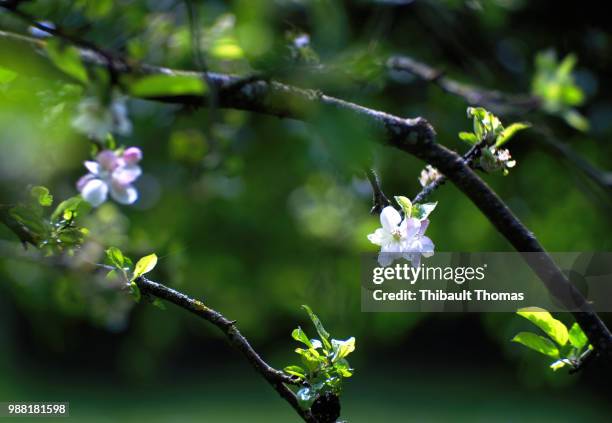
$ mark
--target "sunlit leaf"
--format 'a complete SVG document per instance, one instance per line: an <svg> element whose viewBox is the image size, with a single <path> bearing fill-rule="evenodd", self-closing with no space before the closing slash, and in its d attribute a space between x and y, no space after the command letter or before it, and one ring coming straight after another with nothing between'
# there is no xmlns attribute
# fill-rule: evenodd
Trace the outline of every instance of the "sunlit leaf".
<svg viewBox="0 0 612 423"><path fill-rule="evenodd" d="M53 201L53 197L47 188L43 186L33 186L30 192L33 198L35 198L40 206L48 207L52 205Z"/></svg>
<svg viewBox="0 0 612 423"><path fill-rule="evenodd" d="M157 258L156 254L151 254L141 258L136 264L133 272L132 281L151 271L156 266L157 262Z"/></svg>
<svg viewBox="0 0 612 423"><path fill-rule="evenodd" d="M568 340L568 331L566 326L560 321L556 319L546 310L536 307L530 307L518 310L517 314L527 319L537 326L560 346L564 346Z"/></svg>
<svg viewBox="0 0 612 423"><path fill-rule="evenodd" d="M395 196L395 199L397 203L408 217L412 215L412 205L411 200L404 196Z"/></svg>
<svg viewBox="0 0 612 423"><path fill-rule="evenodd" d="M288 374L302 378L306 378L306 372L302 367L295 365L290 365L292 366L288 366L283 369Z"/></svg>
<svg viewBox="0 0 612 423"><path fill-rule="evenodd" d="M83 216L91 210L91 205L84 200L80 195L69 198L58 205L54 211L51 216L52 221L57 221L63 218L63 219L67 220Z"/></svg>
<svg viewBox="0 0 612 423"><path fill-rule="evenodd" d="M588 341L588 338L581 328L578 323L575 322L571 327L569 331L569 340L572 345L576 348L580 349L587 345Z"/></svg>
<svg viewBox="0 0 612 423"><path fill-rule="evenodd" d="M329 341L329 334L324 328L320 320L312 311L309 306L305 305L301 306L306 310L322 341L325 348L329 350L331 349L331 345Z"/></svg>
<svg viewBox="0 0 612 423"><path fill-rule="evenodd" d="M533 333L529 332L521 332L512 339L512 343L513 342L519 343L527 347L544 355L549 356L553 358L559 358L559 351L553 342L549 339Z"/></svg>
<svg viewBox="0 0 612 423"><path fill-rule="evenodd" d="M344 358L348 355L355 350L355 338L351 337L345 341L333 339L331 341L334 354L332 361L335 361Z"/></svg>
<svg viewBox="0 0 612 423"><path fill-rule="evenodd" d="M298 341L303 343L310 348L314 347L313 346L310 340L302 330L300 326L292 331L292 338Z"/></svg>
<svg viewBox="0 0 612 423"><path fill-rule="evenodd" d="M106 256L109 262L114 266L120 269L124 268L124 256L122 252L118 248L114 247L111 247L106 250Z"/></svg>
<svg viewBox="0 0 612 423"><path fill-rule="evenodd" d="M345 359L339 359L338 361L334 363L334 367L337 372L343 377L351 377L353 373L347 360Z"/></svg>
<svg viewBox="0 0 612 423"><path fill-rule="evenodd" d="M471 145L475 144L478 142L478 138L474 133L466 132L460 132L458 135L460 139L461 140Z"/></svg>
<svg viewBox="0 0 612 423"><path fill-rule="evenodd" d="M518 123L513 123L505 128L497 138L495 145L497 147L501 146L507 142L518 132L525 129L531 127L531 124L526 122L516 122Z"/></svg>
<svg viewBox="0 0 612 423"><path fill-rule="evenodd" d="M422 204L416 203L413 205L411 217L418 218L416 219L422 220L426 219L437 206L438 202L432 203L426 203Z"/></svg>

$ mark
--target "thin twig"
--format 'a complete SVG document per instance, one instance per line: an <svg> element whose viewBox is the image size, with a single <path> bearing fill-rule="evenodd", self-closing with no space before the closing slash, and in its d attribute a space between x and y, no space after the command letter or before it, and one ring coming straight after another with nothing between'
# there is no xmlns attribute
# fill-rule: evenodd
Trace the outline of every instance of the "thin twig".
<svg viewBox="0 0 612 423"><path fill-rule="evenodd" d="M286 385L299 385L298 381L282 372L273 368L266 363L253 348L237 327L236 321L230 320L216 310L208 307L202 302L157 282L148 279L144 277L140 277L135 281L142 292L162 299L172 303L202 318L215 326L222 331L232 346L240 352L260 375L276 390L279 395L289 403L296 412L307 422L314 422L312 415L301 408L294 393Z"/></svg>
<svg viewBox="0 0 612 423"><path fill-rule="evenodd" d="M541 109L542 101L538 97L527 94L510 94L484 89L479 87L461 83L449 77L445 76L443 72L407 56L392 56L385 65L391 70L407 72L425 81L432 82L447 93L464 99L468 105L483 106L500 115L511 114L525 114L532 111ZM574 165L587 176L600 186L606 189L612 188L612 173L599 170L581 157L566 144L556 140L549 129L541 124L532 129L540 133L538 139L549 147L553 151L559 153Z"/></svg>
<svg viewBox="0 0 612 423"><path fill-rule="evenodd" d="M447 179L444 175L439 175L435 180L428 184L416 195L412 201L413 204L422 202L432 193L439 187L445 183ZM485 142L481 141L472 146L464 155L463 158L465 164L473 168L474 161L480 156L482 148Z"/></svg>
<svg viewBox="0 0 612 423"><path fill-rule="evenodd" d="M448 93L463 98L468 104L476 106L483 106L498 114L524 114L541 108L541 101L538 97L527 94L510 94L492 90L488 90L466 84L461 83L445 75L444 71L436 69L426 64L407 56L394 56L389 58L386 64L388 69L407 72L424 80L435 84Z"/></svg>
<svg viewBox="0 0 612 423"><path fill-rule="evenodd" d="M380 180L374 169L368 167L365 171L367 177L372 187L373 195L373 206L371 210L371 214L380 214L384 208L390 204L390 202L382 190Z"/></svg>
<svg viewBox="0 0 612 423"><path fill-rule="evenodd" d="M144 277L139 277L135 282L143 294L153 296L172 303L202 318L215 326L224 333L230 344L243 355L251 365L296 412L305 422L316 423L310 412L301 408L294 393L287 385L301 385L300 381L268 365L254 349L245 337L239 330L235 321L229 319L219 312L205 305L202 301L192 298L185 294ZM18 253L17 244L0 243L0 249L3 257L9 256L16 259L29 261L65 270L76 270L62 257L45 257L37 251ZM95 263L88 263L87 267L93 270L98 269L107 271L116 269L111 266ZM9 229L14 230L10 225Z"/></svg>

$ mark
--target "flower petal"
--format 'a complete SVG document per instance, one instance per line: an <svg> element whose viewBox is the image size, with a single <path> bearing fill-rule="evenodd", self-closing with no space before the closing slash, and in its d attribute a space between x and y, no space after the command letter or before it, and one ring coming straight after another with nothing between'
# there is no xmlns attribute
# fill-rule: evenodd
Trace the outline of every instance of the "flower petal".
<svg viewBox="0 0 612 423"><path fill-rule="evenodd" d="M96 179L95 175L88 173L80 178L77 182L76 185L78 191L81 192L86 184L93 179Z"/></svg>
<svg viewBox="0 0 612 423"><path fill-rule="evenodd" d="M424 237L420 237L421 250L421 254L425 257L430 257L434 255L434 252L435 246L431 239L427 237L423 236Z"/></svg>
<svg viewBox="0 0 612 423"><path fill-rule="evenodd" d="M404 237L408 240L408 242L418 234L421 226L421 221L415 218L406 218L402 223L400 228Z"/></svg>
<svg viewBox="0 0 612 423"><path fill-rule="evenodd" d="M381 249L382 254L383 253L398 253L403 252L402 244L398 242L389 242L391 243L384 244Z"/></svg>
<svg viewBox="0 0 612 423"><path fill-rule="evenodd" d="M128 165L135 164L141 160L143 156L143 154L141 150L137 147L130 147L125 150L123 154L123 158Z"/></svg>
<svg viewBox="0 0 612 423"><path fill-rule="evenodd" d="M401 216L397 210L391 206L386 206L382 211L380 215L380 219L382 227L388 232L390 232L396 228L400 224L401 220Z"/></svg>
<svg viewBox="0 0 612 423"><path fill-rule="evenodd" d="M420 228L418 232L418 236L423 236L428 227L430 222L428 219L425 219L420 222Z"/></svg>
<svg viewBox="0 0 612 423"><path fill-rule="evenodd" d="M384 230L382 228L378 228L374 233L367 235L368 240L372 243L376 245L382 245L385 238L384 234L385 234Z"/></svg>
<svg viewBox="0 0 612 423"><path fill-rule="evenodd" d="M378 261L379 265L383 267L387 267L389 265L397 258L395 254L391 253L387 253L381 252L378 256Z"/></svg>
<svg viewBox="0 0 612 423"><path fill-rule="evenodd" d="M114 183L121 185L128 185L134 182L142 173L141 168L137 165L127 165L125 166L119 167L113 171L112 178Z"/></svg>
<svg viewBox="0 0 612 423"><path fill-rule="evenodd" d="M96 158L97 162L99 163L102 168L110 172L117 168L119 165L119 159L113 151L109 150L104 150L99 153Z"/></svg>
<svg viewBox="0 0 612 423"><path fill-rule="evenodd" d="M97 207L106 201L108 193L108 185L103 181L99 179L92 179L83 186L81 193L85 201L89 202L92 206Z"/></svg>
<svg viewBox="0 0 612 423"><path fill-rule="evenodd" d="M94 161L86 161L85 160L84 165L93 175L97 175L100 173L101 169L101 168L100 164Z"/></svg>
<svg viewBox="0 0 612 423"><path fill-rule="evenodd" d="M130 185L124 186L120 186L113 184L111 188L111 197L116 201L121 204L129 205L134 203L138 198L138 192L134 187Z"/></svg>

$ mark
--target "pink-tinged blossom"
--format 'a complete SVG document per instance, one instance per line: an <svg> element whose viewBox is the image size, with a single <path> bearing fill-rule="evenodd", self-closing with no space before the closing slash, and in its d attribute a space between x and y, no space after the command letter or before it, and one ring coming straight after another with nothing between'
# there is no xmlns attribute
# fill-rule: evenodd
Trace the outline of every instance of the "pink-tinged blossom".
<svg viewBox="0 0 612 423"><path fill-rule="evenodd" d="M428 185L432 183L442 176L438 170L430 165L427 165L421 172L419 177L419 181L422 187L426 187Z"/></svg>
<svg viewBox="0 0 612 423"><path fill-rule="evenodd" d="M424 235L429 223L427 219L422 220L412 217L402 218L399 212L391 206L386 206L380 214L381 228L377 229L374 233L367 235L370 242L381 247L380 253L378 259L380 266L386 267L396 260L403 258L411 262L414 267L420 266L421 256L428 257L432 256L434 252L434 245L430 238Z"/></svg>
<svg viewBox="0 0 612 423"><path fill-rule="evenodd" d="M138 199L138 191L131 185L142 173L141 168L137 164L142 158L142 151L136 147L130 147L120 155L110 150L104 150L98 154L95 161L85 161L84 165L89 172L77 181L77 187L84 199L95 207L97 207L106 201L109 195L120 204L132 204Z"/></svg>

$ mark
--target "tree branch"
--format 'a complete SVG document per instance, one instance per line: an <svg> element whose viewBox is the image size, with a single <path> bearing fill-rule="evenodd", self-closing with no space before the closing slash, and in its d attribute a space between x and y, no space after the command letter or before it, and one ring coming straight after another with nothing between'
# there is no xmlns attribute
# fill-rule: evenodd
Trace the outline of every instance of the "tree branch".
<svg viewBox="0 0 612 423"><path fill-rule="evenodd" d="M377 174L374 169L368 167L365 171L367 177L372 187L373 195L373 206L371 210L371 214L380 214L383 209L390 204L390 202L384 193L382 189L380 181Z"/></svg>
<svg viewBox="0 0 612 423"><path fill-rule="evenodd" d="M218 73L207 73L209 80L215 85L220 107L246 110L269 115L313 121L322 113L343 113L367 123L381 135L376 138L384 143L421 159L435 167L459 188L480 210L518 252L541 252L537 259L525 258L551 293L570 308L579 307L580 312L572 312L575 318L601 356L612 361L612 334L592 308L546 253L535 237L510 210L505 204L470 167L461 156L436 142L434 128L423 118L403 118L329 96L317 91L298 88L274 81L257 80L241 83L245 79ZM36 54L38 63L47 62L46 69L53 68L42 52L35 50L42 45L40 41L0 32L0 47L18 49L20 56ZM181 71L148 65L126 66L121 63L114 63L115 71L126 76L135 77L145 74L192 75L202 77L198 72ZM158 97L149 99L173 103L203 105L207 98L199 95L183 95ZM84 61L92 66L104 64L96 52L81 49L81 55ZM11 55L3 54L0 58L0 65L14 68ZM39 70L38 74L44 77L49 75ZM568 292L573 301L568 301Z"/></svg>
<svg viewBox="0 0 612 423"><path fill-rule="evenodd" d="M284 373L269 366L257 353L236 326L236 322L228 319L217 311L208 307L202 302L173 289L143 277L139 277L135 282L143 293L149 294L172 303L192 313L214 325L222 331L232 346L242 354L252 366L278 393L282 398L286 400L305 422L316 422L310 412L304 410L299 406L296 396L285 384L298 385L297 381Z"/></svg>
<svg viewBox="0 0 612 423"><path fill-rule="evenodd" d="M135 282L143 294L147 294L174 304L192 313L214 325L225 335L232 347L239 351L256 371L269 383L284 400L288 402L300 417L307 423L317 423L315 419L310 412L301 408L294 393L286 385L300 385L299 381L267 364L253 348L238 328L235 321L230 320L219 312L207 306L201 301L190 297L178 291L144 277L139 277ZM65 270L76 270L63 258L58 259L54 257L45 257L37 251L23 252L19 254L14 253L17 245L3 242L0 246L1 256L9 256L42 264ZM91 264L93 269L114 270L114 267L101 264ZM2 222L15 232L13 226L3 220Z"/></svg>
<svg viewBox="0 0 612 423"><path fill-rule="evenodd" d="M406 72L437 85L446 93L463 98L467 104L475 106L482 106L500 115L513 114L518 115L541 109L542 103L538 97L526 94L517 95L488 90L475 86L464 84L443 75L441 71L407 56L393 56L387 62L387 69ZM560 154L601 187L608 190L612 189L612 173L599 170L581 157L566 144L558 141L547 127L540 125L534 129L539 133L538 140L548 146L550 150Z"/></svg>
<svg viewBox="0 0 612 423"><path fill-rule="evenodd" d="M541 107L541 101L538 97L526 94L509 94L464 84L445 76L443 72L423 63L406 56L393 56L387 60L387 68L394 70L407 72L420 78L438 85L442 90L450 94L461 97L469 104L475 106L481 106L486 108L497 114L526 114Z"/></svg>

